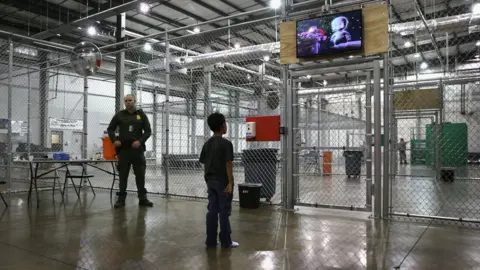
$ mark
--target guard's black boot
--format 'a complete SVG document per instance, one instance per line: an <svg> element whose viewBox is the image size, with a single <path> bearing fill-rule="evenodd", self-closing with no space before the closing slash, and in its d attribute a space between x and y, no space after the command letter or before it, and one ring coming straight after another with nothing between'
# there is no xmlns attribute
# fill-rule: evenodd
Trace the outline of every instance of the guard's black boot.
<svg viewBox="0 0 480 270"><path fill-rule="evenodd" d="M120 199L114 204L114 208L118 208L123 207L125 206L125 202L124 200L120 200Z"/></svg>
<svg viewBox="0 0 480 270"><path fill-rule="evenodd" d="M153 207L153 203L147 199L140 199L139 201L139 205L142 206L149 207Z"/></svg>

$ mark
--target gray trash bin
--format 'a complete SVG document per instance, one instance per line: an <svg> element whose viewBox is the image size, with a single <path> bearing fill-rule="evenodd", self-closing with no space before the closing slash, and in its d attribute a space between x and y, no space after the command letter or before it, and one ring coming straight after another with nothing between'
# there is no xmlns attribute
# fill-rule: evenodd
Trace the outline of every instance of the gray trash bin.
<svg viewBox="0 0 480 270"><path fill-rule="evenodd" d="M363 152L361 151L344 151L345 163L345 167L346 175L349 177L359 177L361 174L361 168Z"/></svg>
<svg viewBox="0 0 480 270"><path fill-rule="evenodd" d="M245 183L258 183L262 184L261 194L261 198L265 198L269 202L274 195L276 190L277 160L277 155L278 149L273 149L267 148L265 149L253 149L243 150L242 161L244 166L245 174Z"/></svg>

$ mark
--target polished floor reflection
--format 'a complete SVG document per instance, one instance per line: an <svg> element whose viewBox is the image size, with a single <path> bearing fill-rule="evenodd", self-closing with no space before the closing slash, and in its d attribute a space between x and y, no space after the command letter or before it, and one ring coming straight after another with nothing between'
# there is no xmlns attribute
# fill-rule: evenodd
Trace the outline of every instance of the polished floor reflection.
<svg viewBox="0 0 480 270"><path fill-rule="evenodd" d="M11 205L6 211L0 204L0 269L169 269L242 269L393 269L398 266L403 269L474 269L480 265L480 230L467 226L457 226L397 221L389 222L374 221L368 218L368 213L302 208L290 213L270 206L254 210L241 209L236 205L231 217L234 239L239 241L241 245L238 249L230 250L215 249L207 251L204 247L206 202L150 197L156 206L150 209L138 208L134 194L129 197L126 209L113 209L108 193L98 190L95 198L89 190L84 189L79 202L72 192L63 204L57 195L54 203L50 192L43 192L40 208L28 207L23 193L7 197Z"/></svg>

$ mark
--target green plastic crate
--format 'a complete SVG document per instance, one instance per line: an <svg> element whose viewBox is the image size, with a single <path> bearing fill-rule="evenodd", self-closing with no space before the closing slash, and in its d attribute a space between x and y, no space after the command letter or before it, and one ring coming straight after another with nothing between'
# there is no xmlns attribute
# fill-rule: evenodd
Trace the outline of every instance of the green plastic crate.
<svg viewBox="0 0 480 270"><path fill-rule="evenodd" d="M429 149L426 154L426 163L429 164L436 165L436 160L434 156L437 152L435 140L440 139L439 145L440 163L440 167L458 167L467 165L468 145L468 128L466 123L446 123L438 127L434 125L426 125L426 133L427 149ZM435 131L436 128L440 129L441 131Z"/></svg>

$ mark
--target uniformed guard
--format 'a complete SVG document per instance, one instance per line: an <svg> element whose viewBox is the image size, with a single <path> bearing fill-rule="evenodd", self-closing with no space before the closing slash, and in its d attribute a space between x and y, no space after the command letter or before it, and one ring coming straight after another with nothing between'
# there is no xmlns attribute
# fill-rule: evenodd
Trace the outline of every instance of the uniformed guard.
<svg viewBox="0 0 480 270"><path fill-rule="evenodd" d="M147 199L147 191L145 188L145 178L146 162L144 154L145 149L145 143L151 135L151 128L149 120L143 110L136 108L136 100L134 96L129 94L125 96L124 101L125 105L125 109L117 112L111 121L107 129L109 137L114 144L117 152L118 161L119 179L120 184L119 187L120 190L118 199L114 206L116 208L125 206L126 192L130 167L132 166L136 178L136 182L139 201L139 206L145 206L152 207L154 204ZM115 132L118 126L119 132L118 140L116 137Z"/></svg>

